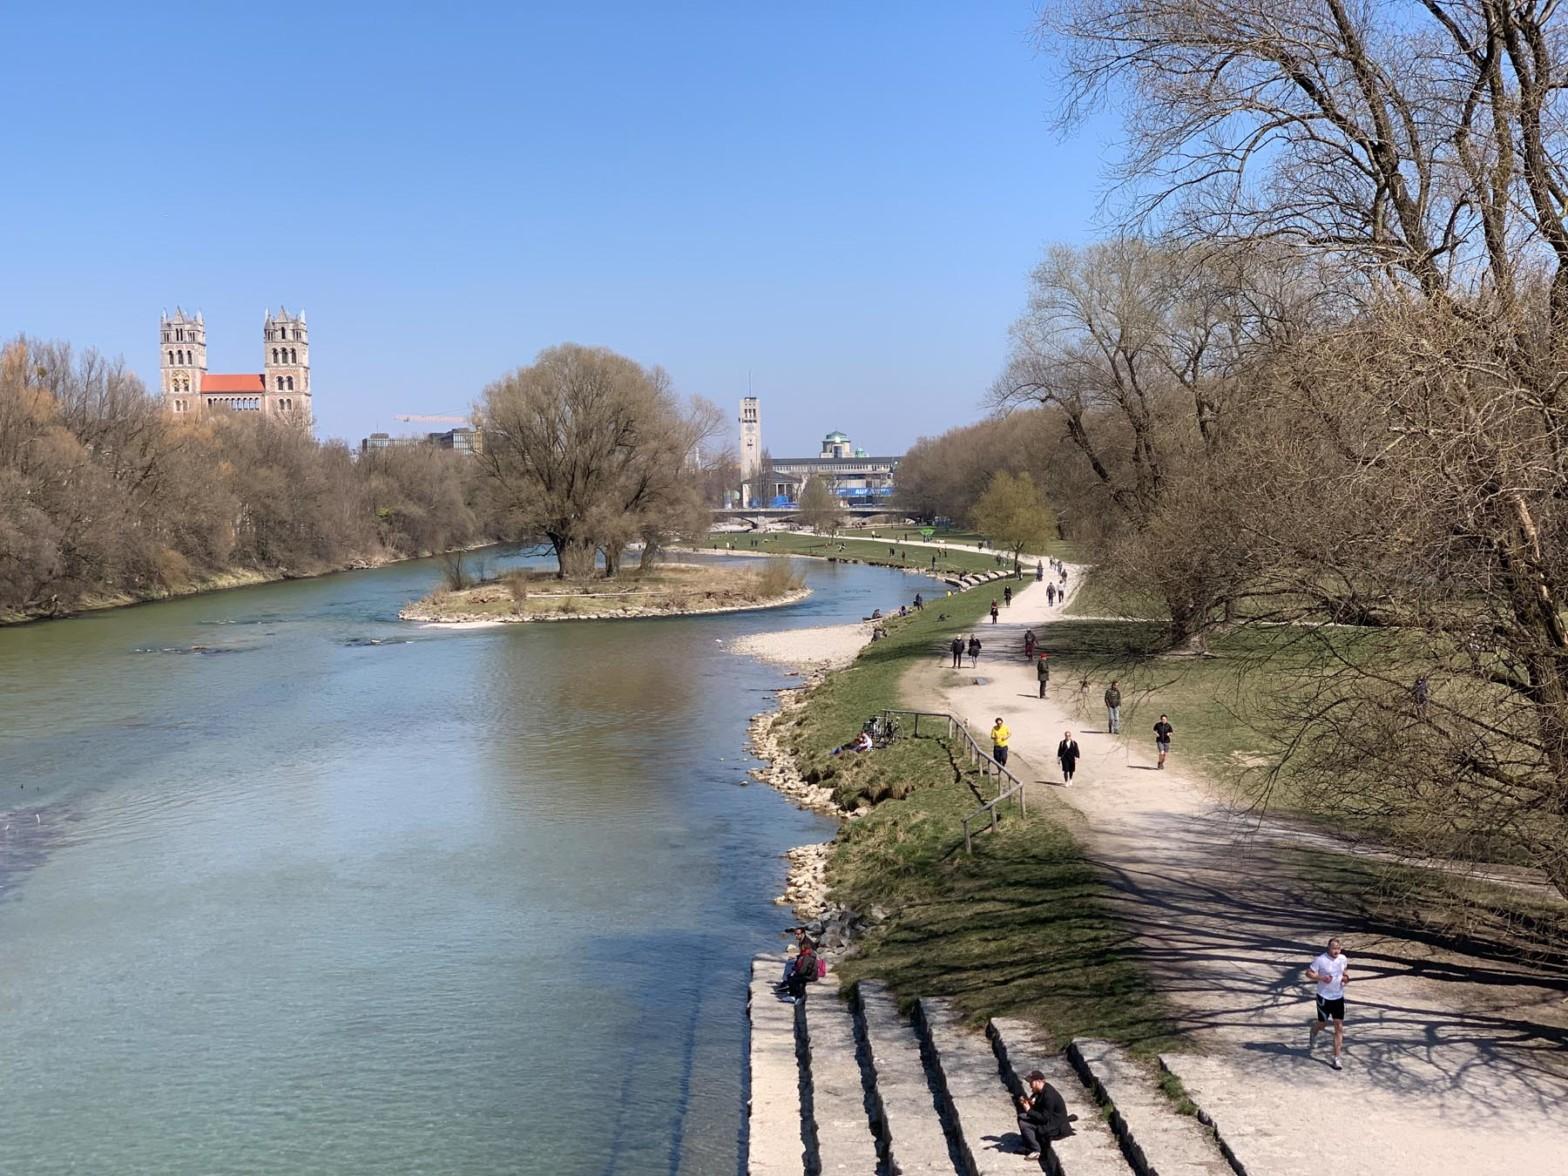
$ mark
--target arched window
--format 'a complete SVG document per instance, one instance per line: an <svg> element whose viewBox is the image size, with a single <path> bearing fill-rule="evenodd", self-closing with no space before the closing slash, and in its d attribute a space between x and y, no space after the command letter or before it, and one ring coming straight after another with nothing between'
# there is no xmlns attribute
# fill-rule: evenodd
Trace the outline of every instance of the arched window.
<svg viewBox="0 0 1568 1176"><path fill-rule="evenodd" d="M290 350L290 362L296 364L298 363L297 356L297 350L292 348Z"/></svg>
<svg viewBox="0 0 1568 1176"><path fill-rule="evenodd" d="M279 355L279 351L276 347L271 350L271 355L273 364L277 364L279 361L278 357Z"/></svg>
<svg viewBox="0 0 1568 1176"><path fill-rule="evenodd" d="M284 378L280 375L276 377L276 385L278 390L282 390L284 387Z"/></svg>

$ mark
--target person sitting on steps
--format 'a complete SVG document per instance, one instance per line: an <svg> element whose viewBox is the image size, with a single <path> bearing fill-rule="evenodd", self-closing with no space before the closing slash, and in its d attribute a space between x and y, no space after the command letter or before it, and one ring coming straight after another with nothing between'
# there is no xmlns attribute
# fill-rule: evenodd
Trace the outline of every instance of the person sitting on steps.
<svg viewBox="0 0 1568 1176"><path fill-rule="evenodd" d="M1039 1159L1050 1142L1061 1140L1075 1134L1071 1124L1077 1117L1068 1113L1061 1094L1049 1085L1043 1073L1035 1069L1027 1077L1029 1093L1019 1096L1017 1122L1029 1160Z"/></svg>
<svg viewBox="0 0 1568 1176"><path fill-rule="evenodd" d="M820 960L810 939L803 939L800 950L786 985L788 996L796 1004L804 1001L806 985L818 981L821 968Z"/></svg>

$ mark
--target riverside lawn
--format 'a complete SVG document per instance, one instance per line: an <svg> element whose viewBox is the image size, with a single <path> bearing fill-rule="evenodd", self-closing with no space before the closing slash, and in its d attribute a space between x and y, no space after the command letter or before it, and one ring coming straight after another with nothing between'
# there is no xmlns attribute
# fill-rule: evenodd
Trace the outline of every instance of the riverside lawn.
<svg viewBox="0 0 1568 1176"><path fill-rule="evenodd" d="M830 756L875 711L909 705L900 688L906 672L928 658L946 660L952 635L986 630L978 623L1005 580L932 600L922 613L887 621L889 636L865 648L856 662L810 688L791 725L777 732L807 778L831 788L840 807L863 814L842 826L827 867L831 898L859 912L881 906L890 916L866 932L839 968L846 981L881 978L907 1003L922 994L950 995L970 1019L1007 1014L1029 1019L1063 1045L1074 1036L1098 1036L1147 1052L1170 1046L1173 1032L1164 1005L1124 948L1128 933L1108 912L1104 878L1083 857L1069 825L1072 814L1053 802L1032 796L1030 816L1005 815L998 833L977 837L973 857L962 853L961 819L978 805L981 779L944 736L911 737L907 721L893 745L864 754ZM987 660L1018 656L1019 651L987 648L974 674L987 674Z"/></svg>
<svg viewBox="0 0 1568 1176"><path fill-rule="evenodd" d="M994 552L952 547L943 550L925 546L901 545L897 539L868 539L846 533L833 537L812 533L786 532L714 532L709 534L706 544L707 549L727 550L726 543L734 542L736 552L813 556L842 559L854 559L871 565L901 568L930 573L932 554L937 556L937 574L998 571ZM1004 558L1003 570L1011 568L1010 559ZM889 529L888 534L897 535L904 531ZM890 547L898 554L889 555ZM759 546L750 546L755 539ZM1032 563L1028 570L1032 577Z"/></svg>

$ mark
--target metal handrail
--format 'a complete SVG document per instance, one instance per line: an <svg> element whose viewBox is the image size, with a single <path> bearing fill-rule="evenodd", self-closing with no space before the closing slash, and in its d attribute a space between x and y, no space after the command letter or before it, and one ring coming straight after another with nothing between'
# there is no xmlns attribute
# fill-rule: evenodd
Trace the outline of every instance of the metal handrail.
<svg viewBox="0 0 1568 1176"><path fill-rule="evenodd" d="M890 708L883 711L884 720L895 714L914 718L912 737L918 737L920 718L944 720L948 739L956 732L962 735L969 763L979 766L988 774L996 773L999 793L963 819L965 851L972 854L972 839L976 831L996 830L999 819L999 806L1005 801L1016 797L1020 815L1027 815L1024 783L1004 766L996 762L973 737L964 721L947 712L931 712ZM976 828L972 823L983 817L989 817L988 824Z"/></svg>

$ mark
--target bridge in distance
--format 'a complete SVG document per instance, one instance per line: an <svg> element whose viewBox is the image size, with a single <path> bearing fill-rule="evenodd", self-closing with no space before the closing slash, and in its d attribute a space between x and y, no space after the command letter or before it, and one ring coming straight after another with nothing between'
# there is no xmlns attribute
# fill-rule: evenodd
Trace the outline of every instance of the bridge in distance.
<svg viewBox="0 0 1568 1176"><path fill-rule="evenodd" d="M794 518L801 513L798 507L770 507L766 508L750 507L711 507L714 518L755 519L761 521ZM903 517L901 513L884 506L868 505L850 505L840 504L838 510L841 514L858 517L890 516Z"/></svg>

